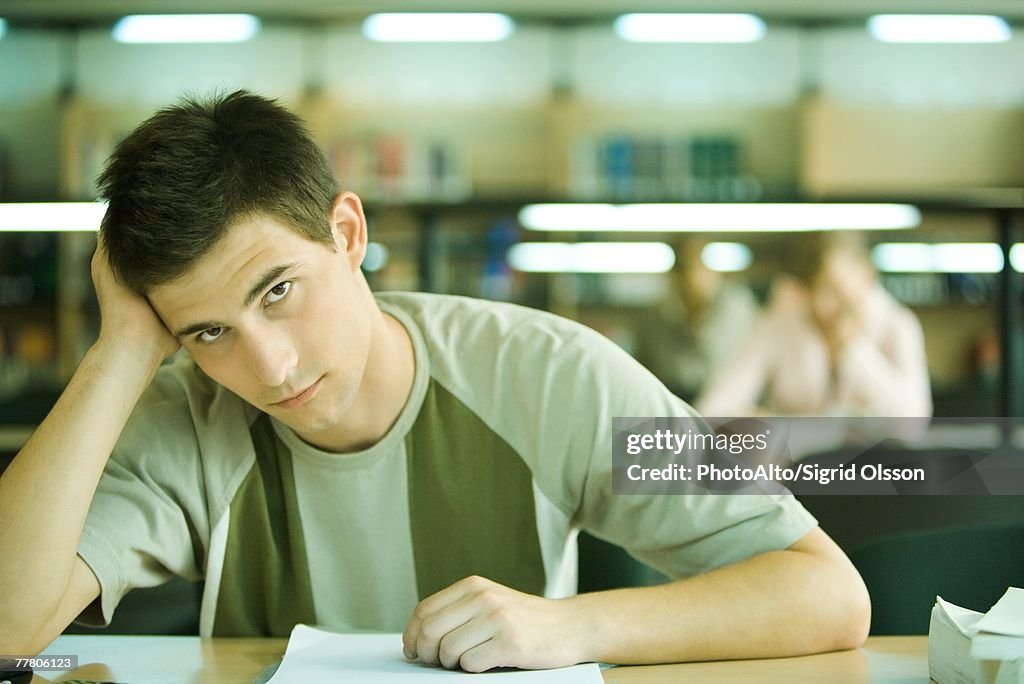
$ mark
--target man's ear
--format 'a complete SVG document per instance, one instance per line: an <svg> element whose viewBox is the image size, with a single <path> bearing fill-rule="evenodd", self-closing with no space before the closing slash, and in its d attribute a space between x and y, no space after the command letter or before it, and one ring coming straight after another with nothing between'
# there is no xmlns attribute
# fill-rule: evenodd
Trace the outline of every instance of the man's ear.
<svg viewBox="0 0 1024 684"><path fill-rule="evenodd" d="M333 202L328 218L332 231L337 250L344 254L353 271L358 270L365 256L367 244L367 225L361 202L357 195L347 191L338 195Z"/></svg>

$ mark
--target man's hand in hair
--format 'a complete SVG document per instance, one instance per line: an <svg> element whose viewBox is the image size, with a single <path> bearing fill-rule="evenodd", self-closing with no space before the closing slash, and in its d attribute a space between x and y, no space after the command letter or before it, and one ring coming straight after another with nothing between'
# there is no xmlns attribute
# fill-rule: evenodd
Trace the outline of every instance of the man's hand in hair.
<svg viewBox="0 0 1024 684"><path fill-rule="evenodd" d="M101 326L98 344L121 347L140 353L152 353L160 359L166 358L176 353L180 345L163 323L145 297L131 290L119 281L110 267L106 252L100 241L91 264L92 277L100 308Z"/></svg>

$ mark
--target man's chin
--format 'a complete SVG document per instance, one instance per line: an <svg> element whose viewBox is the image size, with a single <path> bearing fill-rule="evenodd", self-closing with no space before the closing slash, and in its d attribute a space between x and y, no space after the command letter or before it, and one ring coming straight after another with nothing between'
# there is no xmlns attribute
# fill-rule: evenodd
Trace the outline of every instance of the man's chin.
<svg viewBox="0 0 1024 684"><path fill-rule="evenodd" d="M290 412L284 411L268 411L269 414L298 434L303 435L315 436L329 431L336 426L338 421L322 416L317 417L313 416L301 416L289 415Z"/></svg>

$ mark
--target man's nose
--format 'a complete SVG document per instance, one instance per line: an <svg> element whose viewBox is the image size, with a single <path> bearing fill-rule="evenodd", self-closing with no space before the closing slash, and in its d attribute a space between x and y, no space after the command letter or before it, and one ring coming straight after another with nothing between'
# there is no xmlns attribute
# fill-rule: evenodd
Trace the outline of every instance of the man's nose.
<svg viewBox="0 0 1024 684"><path fill-rule="evenodd" d="M289 336L282 331L268 327L255 332L250 336L249 347L249 352L251 367L253 372L261 383L269 387L277 387L285 383L289 375L297 363L297 352Z"/></svg>

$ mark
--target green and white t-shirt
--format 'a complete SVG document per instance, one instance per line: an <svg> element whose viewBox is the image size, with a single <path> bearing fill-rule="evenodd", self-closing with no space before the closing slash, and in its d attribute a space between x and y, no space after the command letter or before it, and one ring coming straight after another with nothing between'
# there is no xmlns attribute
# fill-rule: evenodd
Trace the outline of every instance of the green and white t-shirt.
<svg viewBox="0 0 1024 684"><path fill-rule="evenodd" d="M473 573L526 592L555 597L571 595L576 587L576 532L581 528L619 545L670 578L686 577L794 543L816 523L793 497L748 495L618 496L611 494L612 417L621 416L691 416L694 412L617 346L590 329L557 316L513 305L441 295L378 293L378 304L409 331L416 356L412 394L394 425L379 443L358 453L332 454L310 447L284 426L210 380L184 355L161 369L133 413L104 472L88 516L78 552L99 578L102 597L79 618L90 624L107 624L120 599L132 588L157 585L174 575L205 580L200 626L203 635L286 636L298 621L338 629L402 631L417 601Z"/></svg>

